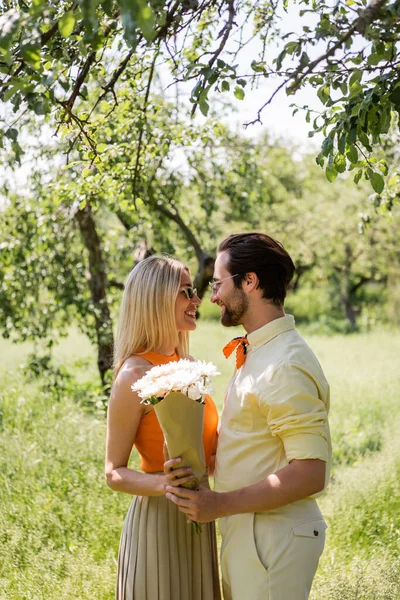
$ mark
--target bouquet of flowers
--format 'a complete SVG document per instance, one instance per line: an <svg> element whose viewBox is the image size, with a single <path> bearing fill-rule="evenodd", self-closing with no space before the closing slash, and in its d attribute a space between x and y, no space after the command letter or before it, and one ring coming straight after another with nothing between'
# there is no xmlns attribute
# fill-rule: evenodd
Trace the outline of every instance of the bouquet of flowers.
<svg viewBox="0 0 400 600"><path fill-rule="evenodd" d="M144 404L153 404L157 417L165 438L169 458L181 457L182 461L178 467L191 467L195 480L183 485L188 488L198 489L200 482L206 471L203 441L204 413L205 395L211 392L211 378L215 375L219 374L215 365L211 363L183 359L151 368L146 375L132 385L132 390L138 394ZM196 531L200 531L200 526L195 523Z"/></svg>

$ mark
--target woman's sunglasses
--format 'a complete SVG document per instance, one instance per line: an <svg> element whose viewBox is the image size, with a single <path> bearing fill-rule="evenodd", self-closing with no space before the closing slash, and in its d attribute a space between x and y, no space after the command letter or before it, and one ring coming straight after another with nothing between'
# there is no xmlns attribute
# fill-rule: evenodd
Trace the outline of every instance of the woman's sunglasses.
<svg viewBox="0 0 400 600"><path fill-rule="evenodd" d="M181 289L180 292L185 295L188 300L194 299L192 298L195 296L197 296L197 289L195 288L189 287L185 287Z"/></svg>

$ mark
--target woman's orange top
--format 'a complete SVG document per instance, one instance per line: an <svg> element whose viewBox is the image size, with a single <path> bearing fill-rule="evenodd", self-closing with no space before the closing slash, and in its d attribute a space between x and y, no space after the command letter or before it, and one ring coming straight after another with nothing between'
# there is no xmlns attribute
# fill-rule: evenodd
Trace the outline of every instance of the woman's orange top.
<svg viewBox="0 0 400 600"><path fill-rule="evenodd" d="M165 459L164 460L163 449L164 437L155 412L156 411L152 410L146 414L141 419L134 444L138 451L141 457L140 468L145 472L156 472L163 471ZM203 439L206 463L208 468L211 456L214 446L218 423L218 413L212 398L206 395L204 411L204 424ZM168 363L174 361L178 361L179 357L176 353L172 356L166 356L153 352L150 352L139 355L154 366Z"/></svg>

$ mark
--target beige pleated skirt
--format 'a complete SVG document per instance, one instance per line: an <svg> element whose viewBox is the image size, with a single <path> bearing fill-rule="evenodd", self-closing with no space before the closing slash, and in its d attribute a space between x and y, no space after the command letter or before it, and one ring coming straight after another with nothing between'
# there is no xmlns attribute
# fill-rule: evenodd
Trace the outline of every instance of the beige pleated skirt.
<svg viewBox="0 0 400 600"><path fill-rule="evenodd" d="M192 522L187 522L186 516L178 510L177 506L163 496L151 497L134 496L122 529L118 563L117 600L220 600L215 523L202 524L202 533L196 534Z"/></svg>

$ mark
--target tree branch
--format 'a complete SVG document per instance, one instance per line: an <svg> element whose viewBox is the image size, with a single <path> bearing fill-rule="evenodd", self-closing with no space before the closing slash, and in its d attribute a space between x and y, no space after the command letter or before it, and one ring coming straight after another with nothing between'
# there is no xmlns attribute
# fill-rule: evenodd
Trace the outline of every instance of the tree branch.
<svg viewBox="0 0 400 600"><path fill-rule="evenodd" d="M201 262L207 254L203 252L197 239L191 230L186 224L183 220L176 208L174 208L174 213L168 209L162 204L157 202L156 198L155 198L153 189L149 186L147 190L150 203L153 208L177 224L180 228L186 238L193 247L195 251L198 261Z"/></svg>
<svg viewBox="0 0 400 600"><path fill-rule="evenodd" d="M88 56L82 68L79 73L72 93L67 101L63 103L66 113L69 116L71 113L73 106L82 86L84 83L91 67L95 59L96 53L94 50Z"/></svg>
<svg viewBox="0 0 400 600"><path fill-rule="evenodd" d="M359 12L359 16L356 20L356 29L360 34L364 35L367 27L369 25L376 19L381 8L386 4L388 0L371 0L368 6L364 9Z"/></svg>
<svg viewBox="0 0 400 600"><path fill-rule="evenodd" d="M323 61L334 55L339 48L344 45L347 40L356 32L364 34L367 26L371 24L378 16L380 10L389 0L372 0L365 10L360 11L358 18L352 24L345 34L336 41L325 53L309 63L305 71L302 70L306 67L299 65L289 77L282 83L278 87L263 106L259 110L256 119L245 124L246 127L261 121L261 112L270 104L277 93L290 81L292 81L288 89L288 93L293 94L300 88L303 82L309 75L313 73L315 68Z"/></svg>
<svg viewBox="0 0 400 600"><path fill-rule="evenodd" d="M146 122L146 117L148 102L151 86L152 81L154 73L155 64L159 51L159 47L154 55L150 70L144 101L143 112L143 122L140 128L139 133L138 144L134 171L132 184L133 198L133 202L136 203L137 193L136 186L137 178L139 173L140 165L140 158L142 146L143 135L144 129Z"/></svg>
<svg viewBox="0 0 400 600"><path fill-rule="evenodd" d="M228 0L228 19L227 21L219 33L218 38L222 36L220 44L216 51L211 54L213 54L211 58L208 63L208 68L212 68L212 67L224 49L229 36L234 24L234 18L236 14L235 9L234 0ZM206 88L207 80L205 76L203 76L203 80L201 86L201 92ZM193 105L191 112L192 117L194 115L198 105L198 100Z"/></svg>
<svg viewBox="0 0 400 600"><path fill-rule="evenodd" d="M114 94L115 104L118 104L115 94L114 89L116 84L118 80L125 70L130 60L134 53L134 49L131 49L126 56L119 65L112 75L110 80L103 89L103 92L96 101L92 108L90 112L89 119L98 105L106 96L110 91ZM107 116L110 114L109 112Z"/></svg>
<svg viewBox="0 0 400 600"><path fill-rule="evenodd" d="M114 287L120 290L124 290L124 285L122 282L112 279L108 279L107 282L107 286L112 287Z"/></svg>
<svg viewBox="0 0 400 600"><path fill-rule="evenodd" d="M133 226L133 225L122 211L118 210L117 212L116 210L116 215L123 226L129 233Z"/></svg>
<svg viewBox="0 0 400 600"><path fill-rule="evenodd" d="M354 294L357 290L370 281L371 281L371 278L364 276L362 276L359 281L355 284L352 285L349 290L350 294Z"/></svg>

